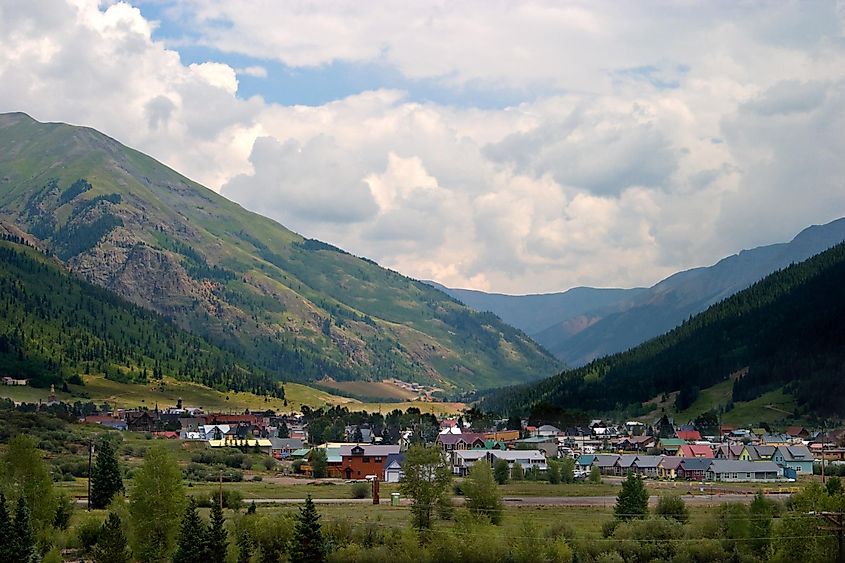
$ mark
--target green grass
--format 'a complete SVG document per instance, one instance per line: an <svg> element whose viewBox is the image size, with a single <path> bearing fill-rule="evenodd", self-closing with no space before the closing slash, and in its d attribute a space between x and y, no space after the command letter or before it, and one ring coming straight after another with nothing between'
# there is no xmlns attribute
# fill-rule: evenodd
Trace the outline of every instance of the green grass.
<svg viewBox="0 0 845 563"><path fill-rule="evenodd" d="M734 408L722 415L722 421L727 424L749 425L781 423L793 420L792 416L781 411L794 412L796 404L794 398L780 388L766 393L752 401L734 403ZM732 380L725 380L711 387L701 390L697 399L688 409L675 413L675 421L681 421L693 420L701 414L712 409L718 409L730 403L732 395Z"/></svg>
<svg viewBox="0 0 845 563"><path fill-rule="evenodd" d="M115 382L99 376L88 375L83 377L85 386L70 386L71 393L56 392L57 400L69 402L90 400L99 403L106 401L111 405L119 408L154 407L164 408L176 405L177 399L182 398L184 406L201 407L207 411L242 411L248 409L253 411L271 409L277 412L300 411L304 405L314 408L338 405L344 405L352 411L389 412L394 409L406 410L411 407L418 407L421 411L442 414L458 413L466 406L462 403L432 403L426 402L364 403L357 400L335 395L298 383L284 383L287 405L279 399L238 392L223 393L192 382L181 381L165 376L161 383L137 384ZM0 396L19 402L32 402L47 401L49 390L29 387L0 386Z"/></svg>

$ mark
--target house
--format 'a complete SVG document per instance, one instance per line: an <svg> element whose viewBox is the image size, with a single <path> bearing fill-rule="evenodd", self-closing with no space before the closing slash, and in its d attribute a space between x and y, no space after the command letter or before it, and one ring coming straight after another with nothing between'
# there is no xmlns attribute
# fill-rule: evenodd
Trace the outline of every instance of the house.
<svg viewBox="0 0 845 563"><path fill-rule="evenodd" d="M702 440L701 433L697 430L677 430L676 433L677 438L681 439L688 442L698 441Z"/></svg>
<svg viewBox="0 0 845 563"><path fill-rule="evenodd" d="M658 475L658 469L662 456L643 455L636 458L631 465L631 471L644 477L656 478Z"/></svg>
<svg viewBox="0 0 845 563"><path fill-rule="evenodd" d="M499 430L501 431L489 432L485 433L483 437L486 440L492 440L502 442L509 442L517 440L520 438L520 430Z"/></svg>
<svg viewBox="0 0 845 563"><path fill-rule="evenodd" d="M388 455L385 463L383 480L387 483L398 483L404 475L404 473L401 466L404 460L404 453L392 453Z"/></svg>
<svg viewBox="0 0 845 563"><path fill-rule="evenodd" d="M784 433L794 439L798 439L805 440L810 437L810 431L803 427L791 426L786 429Z"/></svg>
<svg viewBox="0 0 845 563"><path fill-rule="evenodd" d="M156 429L158 422L158 413L145 410L140 411L134 411L126 412L125 415L127 426L130 431L143 432L151 432Z"/></svg>
<svg viewBox="0 0 845 563"><path fill-rule="evenodd" d="M438 434L436 442L444 452L449 452L453 450L463 450L477 448L483 448L485 439L483 434L473 433L464 433L458 434L447 433L443 434Z"/></svg>
<svg viewBox="0 0 845 563"><path fill-rule="evenodd" d="M599 454L594 456L594 460L593 465L598 467L602 474L611 475L615 473L616 464L620 457L619 455L613 454Z"/></svg>
<svg viewBox="0 0 845 563"><path fill-rule="evenodd" d="M303 447L304 443L302 439L288 438L282 438L270 437L269 439L271 443L271 455L278 459L286 459L290 457L291 453Z"/></svg>
<svg viewBox="0 0 845 563"><path fill-rule="evenodd" d="M708 468L706 472L707 479L711 481L725 481L729 482L750 481L774 481L783 477L783 469L773 462L753 462L738 460L713 460Z"/></svg>
<svg viewBox="0 0 845 563"><path fill-rule="evenodd" d="M705 445L684 444L679 448L677 456L684 457L712 459L715 457L713 450L709 446Z"/></svg>
<svg viewBox="0 0 845 563"><path fill-rule="evenodd" d="M613 472L615 475L619 475L623 476L628 474L629 472L633 471L632 465L637 458L637 455L627 454L623 454L619 456L614 465Z"/></svg>
<svg viewBox="0 0 845 563"><path fill-rule="evenodd" d="M20 379L4 376L2 380L3 385L10 386L26 386L28 383L28 379Z"/></svg>
<svg viewBox="0 0 845 563"><path fill-rule="evenodd" d="M800 445L788 445L777 447L771 459L774 463L783 468L787 468L794 471L798 474L813 475L813 470L814 456L806 446Z"/></svg>
<svg viewBox="0 0 845 563"><path fill-rule="evenodd" d="M521 450L538 450L543 451L545 457L557 457L558 453L558 446L557 439L553 437L532 437L519 440L513 442L513 448Z"/></svg>
<svg viewBox="0 0 845 563"><path fill-rule="evenodd" d="M771 461L776 449L776 446L766 445L751 445L749 444L744 447L738 459L744 461Z"/></svg>
<svg viewBox="0 0 845 563"><path fill-rule="evenodd" d="M81 422L88 424L97 424L117 430L125 431L128 430L128 424L123 420L106 415L91 415L83 418Z"/></svg>
<svg viewBox="0 0 845 563"><path fill-rule="evenodd" d="M562 434L561 430L556 427L552 425L542 425L537 428L533 436L540 437L551 437L556 438Z"/></svg>
<svg viewBox="0 0 845 563"><path fill-rule="evenodd" d="M395 454L399 453L399 445L345 445L340 448L341 464L341 473L345 479L363 479L370 475L383 476L387 457L391 453Z"/></svg>
<svg viewBox="0 0 845 563"><path fill-rule="evenodd" d="M472 450L453 450L450 455L453 473L459 476L465 476L473 465L478 461L487 459L488 450L476 449Z"/></svg>
<svg viewBox="0 0 845 563"><path fill-rule="evenodd" d="M595 460L597 456L590 454L585 454L578 457L575 464L575 470L579 472L588 472L590 471Z"/></svg>
<svg viewBox="0 0 845 563"><path fill-rule="evenodd" d="M644 452L655 445L655 440L653 436L639 435L641 436L632 436L622 439L619 443L620 448L626 451Z"/></svg>
<svg viewBox="0 0 845 563"><path fill-rule="evenodd" d="M677 476L677 472L679 467L683 460L689 458L684 458L677 456L662 456L657 468L657 478L674 480Z"/></svg>
<svg viewBox="0 0 845 563"><path fill-rule="evenodd" d="M774 446L785 445L792 443L792 438L785 434L765 434L761 439L761 443Z"/></svg>
<svg viewBox="0 0 845 563"><path fill-rule="evenodd" d="M225 436L219 440L211 439L207 441L210 448L236 448L244 451L250 449L256 449L262 453L270 454L272 445L269 439L263 438L239 438L235 436Z"/></svg>
<svg viewBox="0 0 845 563"><path fill-rule="evenodd" d="M546 458L540 450L510 450L506 451L488 450L486 454L487 461L492 465L499 460L505 460L511 468L515 463L520 465L524 471L535 467L542 471L547 470Z"/></svg>
<svg viewBox="0 0 845 563"><path fill-rule="evenodd" d="M714 460L704 458L684 457L681 462L676 471L679 478L689 480L704 480L706 472L709 467Z"/></svg>
<svg viewBox="0 0 845 563"><path fill-rule="evenodd" d="M720 444L716 450L714 455L715 459L725 459L734 460L739 459L743 452L745 446L741 444Z"/></svg>
<svg viewBox="0 0 845 563"><path fill-rule="evenodd" d="M680 447L686 443L683 439L677 438L664 438L659 441L657 447L661 450L667 455L676 455Z"/></svg>

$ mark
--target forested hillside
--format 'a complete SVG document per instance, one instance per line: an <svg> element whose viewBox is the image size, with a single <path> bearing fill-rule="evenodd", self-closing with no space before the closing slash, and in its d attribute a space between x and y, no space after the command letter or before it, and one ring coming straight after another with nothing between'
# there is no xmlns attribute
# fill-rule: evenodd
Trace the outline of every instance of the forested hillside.
<svg viewBox="0 0 845 563"><path fill-rule="evenodd" d="M158 314L129 303L113 293L80 280L66 273L57 262L7 236L0 244L0 373L30 380L30 384L43 387L53 384L82 383L79 375L84 373L103 374L109 379L122 382L144 382L166 375L203 384L222 391L233 390L283 397L283 389L270 374L182 330Z"/></svg>
<svg viewBox="0 0 845 563"><path fill-rule="evenodd" d="M433 384L449 391L485 388L537 379L555 373L561 364L523 333L508 326L493 315L476 313L438 290L322 242L302 237L269 219L250 212L142 154L94 130L57 123L42 124L23 114L0 114L0 221L34 238L38 245L64 262L75 274L173 320L181 327L259 365L283 380L311 381L331 377L337 380L380 380L391 377Z"/></svg>
<svg viewBox="0 0 845 563"><path fill-rule="evenodd" d="M842 398L845 394L845 301L845 246L844 242L808 260L779 271L690 319L679 327L626 352L600 358L583 367L565 372L536 384L510 388L491 394L483 402L485 408L501 412L527 411L540 402L547 402L560 407L608 411L647 401L660 394L680 390L685 397L694 395L696 389L707 387L724 380L732 373L748 366L748 374L734 383L734 401L748 400L781 385L795 397L801 409L819 414L845 412Z"/></svg>

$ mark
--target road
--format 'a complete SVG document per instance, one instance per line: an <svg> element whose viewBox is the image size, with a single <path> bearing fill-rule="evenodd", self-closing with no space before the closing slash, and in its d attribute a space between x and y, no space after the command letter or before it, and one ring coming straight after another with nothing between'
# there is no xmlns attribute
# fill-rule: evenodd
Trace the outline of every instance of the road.
<svg viewBox="0 0 845 563"><path fill-rule="evenodd" d="M574 507L614 507L616 502L616 496L549 497L517 497L507 496L502 498L506 506L551 506ZM750 503L754 495L729 493L713 495L680 495L687 504L693 506L713 506L728 502ZM328 498L312 499L315 504L372 504L372 499ZM284 499L244 499L243 503L269 504L297 504L306 502L304 498L286 498ZM789 494L767 494L767 498L781 499L788 498ZM649 499L649 503L652 507L657 504L659 496L653 494ZM464 502L464 497L453 497L453 504L461 506ZM380 504L389 504L391 498L382 496ZM400 501L403 506L410 504L408 499L404 498Z"/></svg>

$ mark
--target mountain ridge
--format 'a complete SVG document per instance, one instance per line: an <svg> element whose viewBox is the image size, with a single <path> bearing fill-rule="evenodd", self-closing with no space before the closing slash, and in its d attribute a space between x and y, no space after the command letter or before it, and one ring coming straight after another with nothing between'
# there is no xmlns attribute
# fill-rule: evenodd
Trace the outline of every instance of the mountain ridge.
<svg viewBox="0 0 845 563"><path fill-rule="evenodd" d="M42 124L23 114L1 114L0 125L0 219L33 237L79 276L171 318L181 326L235 352L246 355L284 379L303 381L323 378L378 380L388 377L438 383L455 390L481 388L538 378L554 372L560 364L521 332L506 325L493 315L473 312L439 291L322 242L302 237L270 219L254 214L138 151L92 129L57 123Z"/></svg>

